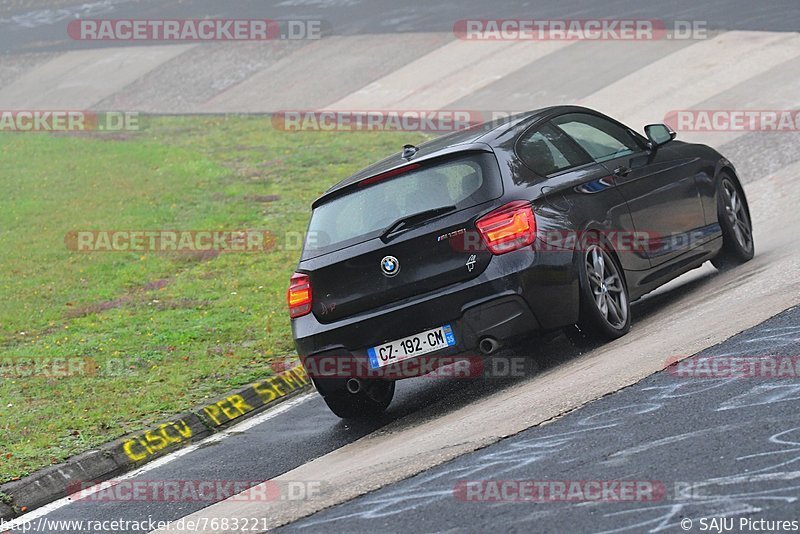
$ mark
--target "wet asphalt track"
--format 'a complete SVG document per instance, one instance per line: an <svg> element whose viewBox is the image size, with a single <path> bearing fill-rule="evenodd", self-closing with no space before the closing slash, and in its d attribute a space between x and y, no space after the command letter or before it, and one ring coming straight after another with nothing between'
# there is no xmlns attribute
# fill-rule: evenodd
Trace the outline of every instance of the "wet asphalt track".
<svg viewBox="0 0 800 534"><path fill-rule="evenodd" d="M664 372L582 409L555 424L534 429L489 448L506 461L487 464L488 471L475 470L476 475L491 473L500 478L530 478L529 461L542 459L543 467L536 463L535 476L590 479L637 478L664 480L668 487L696 472L697 466L687 462L685 475L668 477L646 468L653 459L645 454L636 457L620 471L614 462L591 471L585 467L612 453L706 425L711 419L697 416L699 406L711 406L761 383L753 380L716 384L712 391L692 396L685 404L657 399L675 393L693 392L700 380L679 381ZM203 480L247 481L269 479L354 441L393 421L407 417L411 426L424 407L426 420L449 413L477 399L526 379L486 377L469 379L423 377L399 382L394 402L384 417L375 423L347 424L331 414L316 393L287 411L255 427L199 449L133 479L146 481ZM420 505L414 494L427 495L428 486L417 486L429 473L423 474L299 523L298 528L314 527L313 531L378 531L385 520L388 531L396 531L407 519L391 510L379 513L382 522L372 525L373 513L363 511L395 491L403 495L401 507ZM208 502L163 502L141 501L96 502L89 500L68 505L46 515L51 520L141 520L150 516L155 520L173 521L207 506ZM800 310L796 309L703 354L720 354L748 350L753 354L796 355L800 349L800 326ZM496 357L498 370L509 359L524 354L531 361L530 373L542 372L591 350L592 346L577 347L562 335L554 339L532 341L530 346L504 351ZM597 413L627 414L626 405L642 404L644 411L630 427L620 428L602 423L580 431L581 440L569 440L569 461L557 455L563 443L543 446L547 455L528 455L524 446L514 445L558 433L568 433L587 425L579 421L605 419ZM428 531L447 530L445 518L463 517L465 527L487 514L486 521L495 521L496 506L469 503L479 518L465 514L465 504L438 498L414 517ZM740 447L733 436L736 432L750 436L753 442L741 450L760 443L746 430L753 420L766 415L776 420L796 412L794 403L786 402L758 410L735 427L713 435L699 434L685 441L690 449L701 444L714 450L718 440L730 442L732 448ZM657 313L663 305L689 292L702 290L704 277L673 290L638 302L633 307L634 321ZM462 466L462 459L431 471L434 481L450 484L452 480L436 473L448 473L468 479L466 468L451 472L452 465ZM549 515L556 526L565 520L566 506L550 505ZM484 463L483 451L464 457L463 464ZM734 412L724 411L714 415L722 427ZM704 463L707 474L723 473L715 463ZM709 450L696 449L695 459L708 458ZM618 525L627 524L626 515L612 516ZM676 449L672 459L675 463L686 450ZM591 530L592 523L578 523L575 528ZM649 404L663 404L648 417ZM353 519L339 520L339 516L356 513ZM763 333L768 328L785 328L777 332ZM524 507L509 508L521 513ZM800 398L799 385L794 398ZM316 523L331 520L331 524Z"/></svg>
<svg viewBox="0 0 800 534"><path fill-rule="evenodd" d="M435 417L461 407L491 392L497 391L525 378L490 378L470 379L421 377L400 382L392 405L383 418L372 423L345 423L332 414L319 396L313 394L293 408L244 432L210 444L133 479L144 481L203 480L254 481L267 480L356 440L395 420L412 415L424 408L428 408L427 417ZM51 520L72 520L89 518L103 520L123 519L133 521L148 517L158 520L174 520L207 506L209 502L166 502L136 501L98 502L87 499L61 508L46 515ZM574 356L586 349L575 348L564 336L548 342L531 354L532 361L536 354L547 365L556 365L559 359ZM497 370L513 355L509 350L497 356Z"/></svg>
<svg viewBox="0 0 800 534"><path fill-rule="evenodd" d="M75 18L142 19L167 18L225 18L236 19L269 18L275 20L321 20L326 35L377 34L399 32L452 32L453 21L469 18L485 18L588 19L595 18L662 19L669 23L673 21L707 21L708 29L780 31L798 31L800 18L795 0L781 0L766 2L753 2L746 0L717 0L702 2L691 0L605 0L601 2L588 2L584 0L552 0L496 2L489 0L462 0L455 2L395 2L391 0L285 0L220 2L215 0L89 0L75 2L58 8L24 7L0 11L0 51L37 51L75 49L111 46L128 46L132 43L85 42L70 40L62 24Z"/></svg>
<svg viewBox="0 0 800 534"><path fill-rule="evenodd" d="M681 520L689 519L694 525L687 531L701 531L701 519L733 518L737 531L747 531L751 525L739 521L800 521L797 499L800 492L800 383L797 378L716 378L682 377L664 370L628 388L598 400L550 424L534 428L393 485L299 521L283 529L299 532L400 532L412 523L415 532L469 531L486 532L499 528L514 532L610 532L681 531ZM664 497L650 502L509 502L464 502L453 495L459 480L654 481L666 489ZM692 358L773 356L798 358L800 351L800 307L795 307Z"/></svg>

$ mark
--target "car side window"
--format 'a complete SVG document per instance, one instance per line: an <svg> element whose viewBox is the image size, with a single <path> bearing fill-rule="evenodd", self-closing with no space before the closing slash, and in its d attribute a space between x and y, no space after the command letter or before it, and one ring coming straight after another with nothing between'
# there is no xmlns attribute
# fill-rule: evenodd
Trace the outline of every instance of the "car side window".
<svg viewBox="0 0 800 534"><path fill-rule="evenodd" d="M601 162L640 151L644 148L639 144L633 134L626 128L600 117L582 113L572 113L557 117L551 121L573 139L597 161Z"/></svg>
<svg viewBox="0 0 800 534"><path fill-rule="evenodd" d="M519 141L517 147L517 154L527 166L540 175L545 176L574 167L591 163L591 158L578 147L561 131L549 124L545 124L531 133L526 133Z"/></svg>

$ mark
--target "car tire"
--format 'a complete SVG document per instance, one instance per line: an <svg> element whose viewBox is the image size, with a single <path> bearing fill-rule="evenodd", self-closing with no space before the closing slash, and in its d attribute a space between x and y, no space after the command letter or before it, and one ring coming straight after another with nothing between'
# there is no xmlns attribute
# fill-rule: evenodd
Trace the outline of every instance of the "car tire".
<svg viewBox="0 0 800 534"><path fill-rule="evenodd" d="M605 244L598 240L581 247L579 266L580 311L577 326L581 334L604 339L616 339L626 334L630 329L631 320L630 303L624 272L615 256Z"/></svg>
<svg viewBox="0 0 800 534"><path fill-rule="evenodd" d="M343 419L364 419L373 418L383 413L392 401L395 390L395 382L391 380L374 379L362 380L362 389L357 393L352 393L347 390L347 379L324 379L314 381L316 387L330 409L334 414Z"/></svg>
<svg viewBox="0 0 800 534"><path fill-rule="evenodd" d="M727 173L723 173L718 182L717 197L718 220L722 233L723 243L719 253L710 261L719 270L726 270L748 261L754 257L754 245L752 233L752 224L746 198L738 182Z"/></svg>

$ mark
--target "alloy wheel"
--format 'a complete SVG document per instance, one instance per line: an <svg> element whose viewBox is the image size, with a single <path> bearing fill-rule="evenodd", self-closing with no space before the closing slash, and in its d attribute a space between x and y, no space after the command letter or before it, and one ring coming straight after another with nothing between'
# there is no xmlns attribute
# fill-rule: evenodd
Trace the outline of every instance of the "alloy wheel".
<svg viewBox="0 0 800 534"><path fill-rule="evenodd" d="M741 247L745 250L749 251L752 246L752 231L750 221L744 204L741 200L739 195L737 189L731 181L726 179L722 182L723 202L726 215L733 231L736 239Z"/></svg>
<svg viewBox="0 0 800 534"><path fill-rule="evenodd" d="M628 311L627 297L623 282L615 264L606 251L597 245L593 245L588 248L585 258L587 275L594 302L598 309L609 325L616 329L620 329L626 324Z"/></svg>

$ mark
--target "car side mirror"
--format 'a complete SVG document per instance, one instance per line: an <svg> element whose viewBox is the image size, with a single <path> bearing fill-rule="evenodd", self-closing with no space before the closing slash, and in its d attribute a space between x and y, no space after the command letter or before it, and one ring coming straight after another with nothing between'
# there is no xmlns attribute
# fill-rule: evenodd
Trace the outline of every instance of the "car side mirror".
<svg viewBox="0 0 800 534"><path fill-rule="evenodd" d="M651 124L644 127L644 130L647 137L655 148L663 145L676 138L677 133L665 124Z"/></svg>

